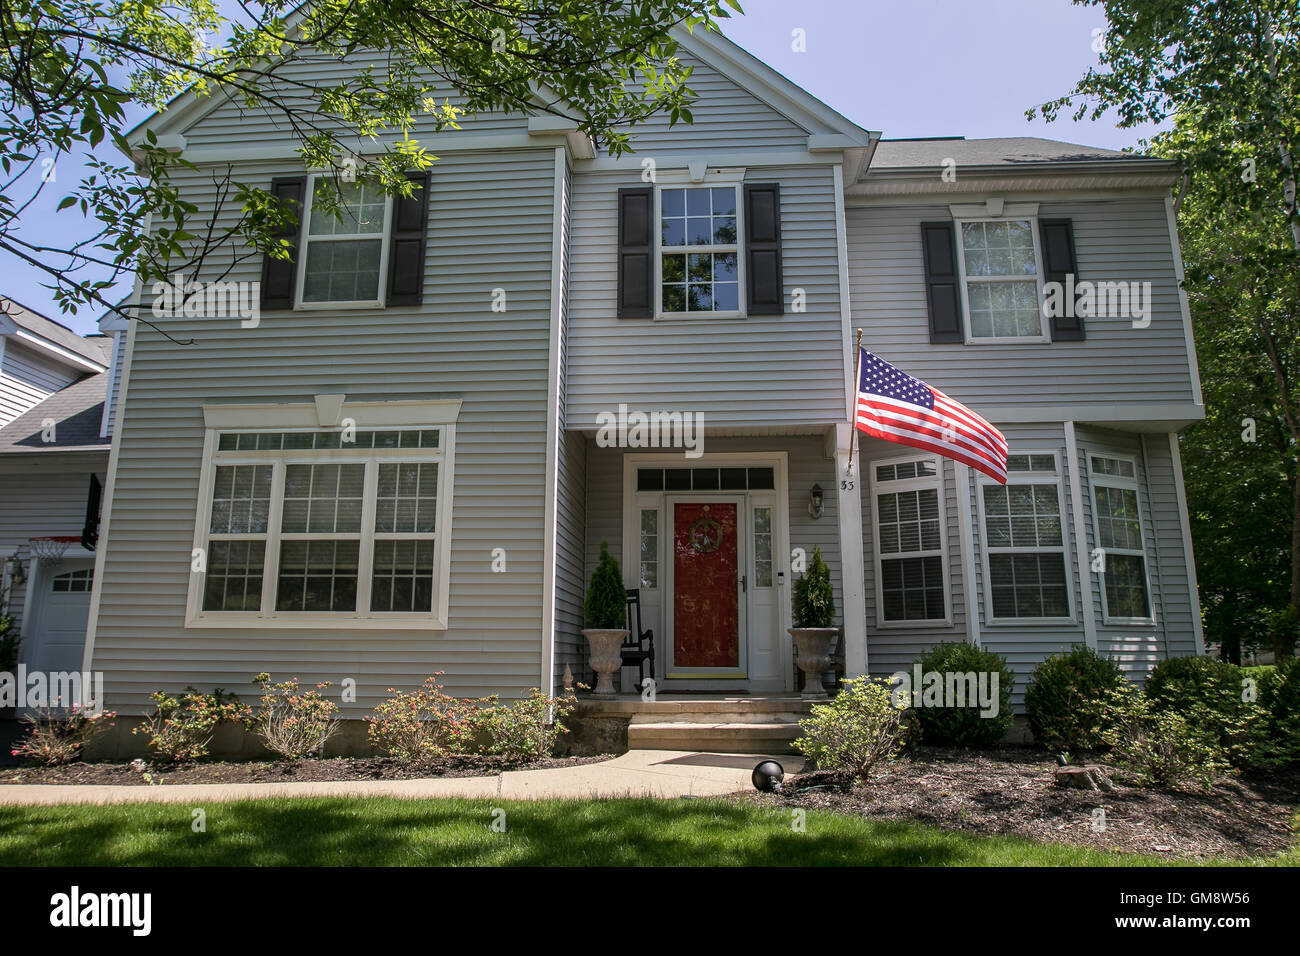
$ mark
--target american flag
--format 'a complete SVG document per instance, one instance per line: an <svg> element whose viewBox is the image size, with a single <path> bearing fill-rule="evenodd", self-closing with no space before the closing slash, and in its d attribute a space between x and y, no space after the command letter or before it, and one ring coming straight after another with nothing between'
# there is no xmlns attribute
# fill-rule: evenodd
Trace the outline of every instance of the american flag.
<svg viewBox="0 0 1300 956"><path fill-rule="evenodd" d="M1008 447L1002 432L979 415L918 379L905 373L865 349L860 349L860 366L855 427L867 435L933 452L964 463L1005 485Z"/></svg>

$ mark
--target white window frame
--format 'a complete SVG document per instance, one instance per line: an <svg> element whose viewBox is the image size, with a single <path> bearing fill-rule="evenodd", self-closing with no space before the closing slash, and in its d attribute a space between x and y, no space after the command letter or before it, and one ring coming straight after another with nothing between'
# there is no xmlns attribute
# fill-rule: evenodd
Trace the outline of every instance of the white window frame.
<svg viewBox="0 0 1300 956"><path fill-rule="evenodd" d="M1043 313L1043 262L1038 219L1037 215L1014 215L1009 213L1000 217L982 216L954 217L956 254L960 281L962 307L965 319L965 345L1043 344L1051 341L1046 318ZM1036 290L1035 299L1040 325L1040 334L1036 336L1009 336L977 337L973 336L968 281L994 282L1029 281L1027 276L984 276L967 279L962 229L966 223L1002 223L1019 221L1029 222L1034 249Z"/></svg>
<svg viewBox="0 0 1300 956"><path fill-rule="evenodd" d="M947 503L943 461L939 456L917 455L873 460L867 466L870 470L869 488L873 539L876 610L876 627L883 629L931 628L952 625L951 580L948 553ZM912 557L934 557L934 551L883 554L880 545L881 539L878 496L882 493L890 493L923 489L936 489L938 493L940 542L937 554L941 561L944 599L944 617L915 620L886 620L884 610L883 561ZM877 467L912 462L931 462L935 467L935 475L909 479L877 480Z"/></svg>
<svg viewBox="0 0 1300 956"><path fill-rule="evenodd" d="M318 419L316 405L205 406L205 439L192 548L207 553L217 465L273 464L272 484L264 558L262 603L259 611L209 611L202 609L206 571L191 571L187 598L185 628L295 628L397 630L446 630L448 616L453 505L455 433L460 400L447 401L344 403L340 417L354 420L360 430L436 429L440 432L438 448L359 449L352 451L336 449L218 450L220 432L311 432L332 430ZM275 611L284 475L288 463L355 463L367 462L360 537L356 612ZM411 538L435 538L433 594L431 612L370 612L374 541L390 539L401 535L373 532L378 468L379 462L437 462L439 466L435 533L407 535ZM350 534L318 534L318 538L346 539Z"/></svg>
<svg viewBox="0 0 1300 956"><path fill-rule="evenodd" d="M319 179L333 177L328 173L309 173L306 182L296 267L294 309L298 311L380 308L385 304L388 280L388 267L393 200L391 195L385 195L383 223L380 233L334 234L313 239L310 235L310 224L313 213L314 187ZM380 240L379 270L376 299L368 300L305 302L303 295L310 242L351 241L373 241Z"/></svg>
<svg viewBox="0 0 1300 956"><path fill-rule="evenodd" d="M1147 529L1143 514L1144 509L1141 500L1141 488L1138 481L1138 462L1135 456L1105 452L1087 452L1089 484L1092 491L1092 522L1095 548L1102 548L1100 533L1100 518L1095 489L1110 487L1134 491L1137 509L1141 549L1105 548L1107 561L1110 554L1140 556L1143 561L1143 576L1147 602L1150 613L1148 617L1132 617L1111 615L1108 604L1105 571L1101 572L1099 578L1104 625L1154 625L1156 621L1154 596L1151 584L1150 558L1146 551ZM1094 470L1093 463L1095 458L1127 462L1133 467L1133 478L1102 474Z"/></svg>
<svg viewBox="0 0 1300 956"><path fill-rule="evenodd" d="M1016 449L1011 453L1019 455L1052 456L1054 463L1054 474L1029 471L1008 472L1008 485L1050 485L1057 489L1061 536L1060 547L1010 548L991 548L988 539L986 509L983 490L985 486L999 484L982 473L977 473L976 491L979 540L982 557L984 614L985 626L1033 626L1073 624L1077 622L1073 569L1070 554L1070 531L1066 521L1065 481L1060 454L1056 449ZM1052 553L1058 550L1062 553L1067 600L1068 615L1063 617L999 617L995 615L991 575L991 558L993 554L1040 553Z"/></svg>
<svg viewBox="0 0 1300 956"><path fill-rule="evenodd" d="M671 182L662 177L654 189L654 210L652 227L654 231L654 285L655 319L662 321L696 321L704 319L741 319L747 317L745 247L744 196L743 182L738 179L731 179L702 182ZM662 190L714 189L731 187L736 195L737 240L734 249L737 259L737 309L724 311L664 312L663 305L662 259L664 252L662 241ZM733 250L731 246L703 245L699 246L667 247L675 254L710 253L725 253ZM678 253L679 247L685 253Z"/></svg>

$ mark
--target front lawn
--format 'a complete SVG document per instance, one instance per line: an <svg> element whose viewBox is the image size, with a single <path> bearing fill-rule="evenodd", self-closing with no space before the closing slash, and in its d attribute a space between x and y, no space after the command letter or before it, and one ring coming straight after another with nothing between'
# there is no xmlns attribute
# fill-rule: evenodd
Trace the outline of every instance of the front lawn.
<svg viewBox="0 0 1300 956"><path fill-rule="evenodd" d="M454 799L314 798L211 803L204 807L206 832L192 831L192 806L164 804L97 806L0 806L0 865L118 866L195 865L564 865L568 866L655 865L799 865L1078 866L1169 865L1186 861L1105 852L1012 838L943 831L918 824L869 820L834 812L805 811L805 833L794 830L792 811L716 799L489 802ZM493 831L494 806L504 810L505 833ZM1295 864L1294 853L1257 863Z"/></svg>

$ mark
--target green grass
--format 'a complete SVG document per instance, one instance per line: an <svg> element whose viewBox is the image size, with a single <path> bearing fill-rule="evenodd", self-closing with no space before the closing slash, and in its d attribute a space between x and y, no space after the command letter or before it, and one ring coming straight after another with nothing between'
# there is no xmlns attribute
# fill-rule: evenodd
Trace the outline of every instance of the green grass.
<svg viewBox="0 0 1300 956"><path fill-rule="evenodd" d="M631 865L894 865L985 866L1170 865L1175 860L1100 852L1011 838L974 836L913 824L872 821L830 812L808 812L805 832L794 832L790 811L719 800L664 800L642 799L494 803L459 799L310 798L206 804L206 832L192 832L191 805L145 804L106 806L0 807L0 865L118 866L123 865L557 865L580 866ZM505 809L505 833L491 830L494 805Z"/></svg>

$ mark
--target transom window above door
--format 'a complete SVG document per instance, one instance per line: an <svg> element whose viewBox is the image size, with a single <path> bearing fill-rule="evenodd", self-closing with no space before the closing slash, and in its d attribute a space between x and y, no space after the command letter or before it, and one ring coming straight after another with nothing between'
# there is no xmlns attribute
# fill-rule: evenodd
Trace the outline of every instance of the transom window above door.
<svg viewBox="0 0 1300 956"><path fill-rule="evenodd" d="M1040 303L1040 281L1041 269L1036 224L1032 219L983 219L958 221L959 258L970 340L989 341L1039 338L1047 340Z"/></svg>
<svg viewBox="0 0 1300 956"><path fill-rule="evenodd" d="M659 289L661 314L686 315L697 313L739 314L741 310L739 236L739 185L701 187L664 187L659 190Z"/></svg>
<svg viewBox="0 0 1300 956"><path fill-rule="evenodd" d="M304 212L304 267L299 270L299 301L305 304L320 303L379 304L387 252L386 241L391 200L374 184L338 182L333 176L317 174L309 177L310 190Z"/></svg>

